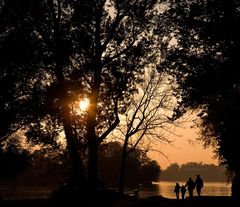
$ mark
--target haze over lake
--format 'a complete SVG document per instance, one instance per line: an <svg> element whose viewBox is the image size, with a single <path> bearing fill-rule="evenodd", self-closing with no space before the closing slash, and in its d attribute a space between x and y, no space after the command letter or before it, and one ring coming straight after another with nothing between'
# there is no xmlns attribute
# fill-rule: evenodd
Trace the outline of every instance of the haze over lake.
<svg viewBox="0 0 240 207"><path fill-rule="evenodd" d="M154 187L150 188L142 188L142 190L140 190L140 197L145 197L155 195L162 195L163 197L172 198L176 198L174 191L175 182L169 181L160 181L162 182L158 182L154 183ZM202 191L202 195L205 196L231 196L231 184L229 184L226 182L205 182ZM184 185L186 183L182 181L179 182L180 185ZM196 192L194 189L194 196L196 196ZM186 196L188 196L188 192L186 192Z"/></svg>

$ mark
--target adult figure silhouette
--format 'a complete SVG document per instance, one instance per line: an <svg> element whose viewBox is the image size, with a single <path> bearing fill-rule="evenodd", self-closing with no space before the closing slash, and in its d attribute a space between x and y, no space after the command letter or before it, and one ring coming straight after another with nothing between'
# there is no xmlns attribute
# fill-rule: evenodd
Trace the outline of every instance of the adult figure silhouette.
<svg viewBox="0 0 240 207"><path fill-rule="evenodd" d="M192 198L193 196L193 191L195 187L195 183L192 179L190 176L188 180L186 183L185 188L186 186L189 193L189 197Z"/></svg>
<svg viewBox="0 0 240 207"><path fill-rule="evenodd" d="M179 183L177 182L175 186L174 191L176 195L176 198L179 199L179 195L181 187Z"/></svg>
<svg viewBox="0 0 240 207"><path fill-rule="evenodd" d="M197 194L199 197L201 195L201 191L203 187L204 183L203 185L203 180L199 174L198 174L196 178L195 183Z"/></svg>

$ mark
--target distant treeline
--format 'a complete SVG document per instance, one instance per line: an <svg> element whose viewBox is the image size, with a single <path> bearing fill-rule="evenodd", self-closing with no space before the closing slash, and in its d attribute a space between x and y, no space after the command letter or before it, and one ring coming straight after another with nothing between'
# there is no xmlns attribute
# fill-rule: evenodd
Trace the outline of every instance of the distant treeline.
<svg viewBox="0 0 240 207"><path fill-rule="evenodd" d="M36 153L32 155L30 164L24 167L18 155L12 155L11 162L15 165L11 165L12 169L7 168L9 163L3 162L1 158L4 158L4 153L0 158L1 169L0 174L0 186L7 186L11 185L18 186L58 186L64 183L71 181L72 177L71 165L68 158L64 155L52 155L52 157L45 157L40 153ZM149 158L144 150L136 149L128 154L126 161L126 167L125 171L126 175L125 182L125 187L137 187L139 183L144 184L148 184L152 182L157 182L161 172L160 166L156 161ZM120 172L120 168L122 152L122 143L118 142L109 142L107 143L101 144L99 154L99 184L104 187L118 187ZM22 170L17 164L22 165ZM12 170L16 174L11 175ZM11 156L7 155L8 159Z"/></svg>
<svg viewBox="0 0 240 207"><path fill-rule="evenodd" d="M166 170L162 170L162 172L160 178L161 181L185 181L190 177L195 178L197 174L199 174L203 177L204 181L215 182L225 182L227 181L227 177L226 168L222 166L217 166L213 164L208 164L192 162L189 162L180 166L178 163L174 163L169 166Z"/></svg>

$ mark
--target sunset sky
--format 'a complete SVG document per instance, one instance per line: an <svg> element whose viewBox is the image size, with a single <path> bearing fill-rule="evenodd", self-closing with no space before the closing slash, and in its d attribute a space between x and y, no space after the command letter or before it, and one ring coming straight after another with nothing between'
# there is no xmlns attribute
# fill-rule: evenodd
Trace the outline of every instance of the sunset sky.
<svg viewBox="0 0 240 207"><path fill-rule="evenodd" d="M177 128L176 128L174 133L178 135L177 136L173 135L169 135L169 139L174 140L171 145L162 145L157 148L164 153L167 157L168 158L166 158L158 153L154 152L150 152L149 154L151 158L158 161L162 169L166 169L171 163L176 163L183 164L187 162L201 162L209 164L213 164L218 165L218 160L212 157L214 156L213 149L209 147L209 148L205 149L201 144L195 140L199 136L198 132L199 132L198 128L193 128L190 126L194 126L194 122L189 121L182 125L184 126Z"/></svg>

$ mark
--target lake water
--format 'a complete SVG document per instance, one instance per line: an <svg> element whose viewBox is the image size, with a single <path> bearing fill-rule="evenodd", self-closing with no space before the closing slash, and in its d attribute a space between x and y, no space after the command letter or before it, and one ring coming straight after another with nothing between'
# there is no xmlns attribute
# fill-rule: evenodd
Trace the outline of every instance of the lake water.
<svg viewBox="0 0 240 207"><path fill-rule="evenodd" d="M11 188L7 187L0 187L0 194L4 199L9 200L13 199L36 198L48 198L51 193L54 189L55 188L47 187L15 187ZM153 196L158 196L160 195L167 198L175 198L175 195L173 191L175 186L175 182L172 182L162 181L146 187L139 186L139 197L144 198L144 197ZM205 182L202 191L202 195L209 196L230 196L231 194L231 185L226 183L220 182ZM129 192L124 192L126 193L133 194L133 190L129 190ZM184 185L186 183L184 182L179 182L180 185ZM194 191L194 195L196 195L196 191ZM188 192L186 192L186 196L188 196Z"/></svg>
<svg viewBox="0 0 240 207"><path fill-rule="evenodd" d="M44 198L48 198L52 192L55 188L51 187L10 187L0 187L0 194L3 198L5 200L23 199L27 199Z"/></svg>
<svg viewBox="0 0 240 207"><path fill-rule="evenodd" d="M144 187L140 188L139 196L141 197L145 197L158 195L162 195L163 197L172 198L176 198L174 191L175 183L175 182L162 181L158 183L153 183L155 184L151 187L146 188ZM222 182L205 182L202 191L201 195L208 196L231 196L231 184L226 183ZM184 182L179 182L180 185L184 185L186 183ZM194 195L196 195L196 191L194 191ZM186 196L188 196L188 192L186 192Z"/></svg>

